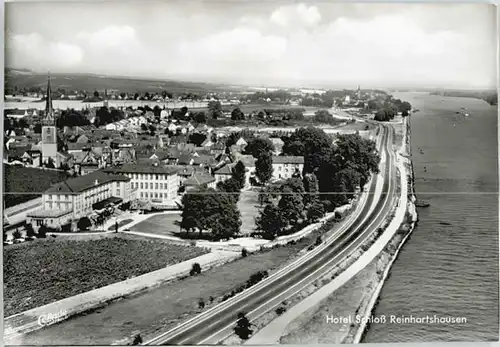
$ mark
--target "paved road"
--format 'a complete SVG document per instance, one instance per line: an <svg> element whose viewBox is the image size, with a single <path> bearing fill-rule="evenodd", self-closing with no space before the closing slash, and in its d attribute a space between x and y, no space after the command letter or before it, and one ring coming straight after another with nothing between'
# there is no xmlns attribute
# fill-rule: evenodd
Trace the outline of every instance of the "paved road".
<svg viewBox="0 0 500 347"><path fill-rule="evenodd" d="M215 344L231 334L239 312L247 312L247 316L251 321L278 306L281 302L292 296L329 271L344 259L349 254L356 249L367 239L386 216L391 207L391 203L395 194L393 153L388 149L392 146L393 128L383 127L382 146L386 160L382 173L384 180L382 194L378 202L374 201L376 180L372 180L369 197L359 216L351 226L334 234L322 245L293 264L239 295L209 310L148 342L146 344L165 345L179 344L184 345L207 344ZM372 203L376 203L375 209L371 209Z"/></svg>

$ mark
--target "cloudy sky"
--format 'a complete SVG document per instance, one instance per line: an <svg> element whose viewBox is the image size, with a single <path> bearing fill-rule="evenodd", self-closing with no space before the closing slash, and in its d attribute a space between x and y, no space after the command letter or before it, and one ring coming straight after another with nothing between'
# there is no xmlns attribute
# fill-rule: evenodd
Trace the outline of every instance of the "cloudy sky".
<svg viewBox="0 0 500 347"><path fill-rule="evenodd" d="M399 4L296 2L255 0L244 3L239 1L144 1L137 2L6 3L6 65L42 71L79 72L127 76L169 78L242 84L340 86L442 86L472 88L493 87L496 80L496 10L492 5L456 4Z"/></svg>

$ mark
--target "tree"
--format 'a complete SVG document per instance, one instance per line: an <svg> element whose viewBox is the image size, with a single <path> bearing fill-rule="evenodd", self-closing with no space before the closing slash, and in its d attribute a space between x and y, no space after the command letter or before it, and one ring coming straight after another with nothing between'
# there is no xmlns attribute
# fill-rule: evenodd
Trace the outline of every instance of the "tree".
<svg viewBox="0 0 500 347"><path fill-rule="evenodd" d="M180 111L182 116L185 116L187 114L188 110L189 109L185 106L184 106L182 107L181 107Z"/></svg>
<svg viewBox="0 0 500 347"><path fill-rule="evenodd" d="M22 234L21 233L17 228L13 233L12 235L14 239L20 239L22 238Z"/></svg>
<svg viewBox="0 0 500 347"><path fill-rule="evenodd" d="M222 107L220 101L210 101L208 104L209 113L211 118L213 119L217 119L221 116L222 112Z"/></svg>
<svg viewBox="0 0 500 347"><path fill-rule="evenodd" d="M245 148L245 153L251 155L255 158L259 157L261 153L272 153L275 149L274 144L268 139L267 138L255 137L248 141L248 143L246 147Z"/></svg>
<svg viewBox="0 0 500 347"><path fill-rule="evenodd" d="M267 153L262 153L258 158L255 164L256 168L255 173L260 183L265 185L272 178L273 170L272 162L272 158L271 154Z"/></svg>
<svg viewBox="0 0 500 347"><path fill-rule="evenodd" d="M207 136L207 135L200 133L195 132L195 133L190 134L188 139L188 143L192 143L197 147L201 146L202 143L206 140Z"/></svg>
<svg viewBox="0 0 500 347"><path fill-rule="evenodd" d="M99 125L105 125L113 122L111 115L108 108L104 106L103 106L99 108L96 113L96 119Z"/></svg>
<svg viewBox="0 0 500 347"><path fill-rule="evenodd" d="M91 226L92 225L90 219L87 217L81 217L77 223L77 226L79 230L88 230Z"/></svg>
<svg viewBox="0 0 500 347"><path fill-rule="evenodd" d="M269 203L260 211L259 216L255 217L255 221L256 229L261 232L261 234L264 239L271 240L275 239L277 236L281 235L283 228L287 225L280 210L278 207L271 203Z"/></svg>
<svg viewBox="0 0 500 347"><path fill-rule="evenodd" d="M290 136L284 138L284 145L282 150L285 155L304 156L304 173L314 172L319 166L321 162L321 158L329 154L333 141L323 130L312 127L308 127L306 128L299 128Z"/></svg>
<svg viewBox="0 0 500 347"><path fill-rule="evenodd" d="M241 215L236 203L235 199L227 195L218 194L219 205L217 209L218 214L214 211L210 211L211 215L207 219L207 223L212 235L215 240L228 240L239 235L242 222L241 221Z"/></svg>
<svg viewBox="0 0 500 347"><path fill-rule="evenodd" d="M248 340L248 339L253 332L254 331L250 329L251 325L250 321L248 319L242 311L238 315L238 319L236 325L235 329L234 327L235 334L239 337L244 340Z"/></svg>
<svg viewBox="0 0 500 347"><path fill-rule="evenodd" d="M47 233L49 229L43 224L39 227L36 237L39 238L46 238Z"/></svg>
<svg viewBox="0 0 500 347"><path fill-rule="evenodd" d="M313 117L313 121L317 123L326 123L328 124L335 120L334 119L332 115L326 110L318 110Z"/></svg>
<svg viewBox="0 0 500 347"><path fill-rule="evenodd" d="M7 132L12 129L12 125L10 119L6 117L4 117L4 132Z"/></svg>
<svg viewBox="0 0 500 347"><path fill-rule="evenodd" d="M93 94L95 98L99 98L99 93L96 89Z"/></svg>
<svg viewBox="0 0 500 347"><path fill-rule="evenodd" d="M218 190L226 193L236 201L233 202L237 203L239 199L240 188L241 190L240 184L235 178L231 177L231 178L218 182L217 187Z"/></svg>
<svg viewBox="0 0 500 347"><path fill-rule="evenodd" d="M143 342L142 338L140 334L136 334L138 335L135 335L133 340L132 345L139 345L143 343Z"/></svg>
<svg viewBox="0 0 500 347"><path fill-rule="evenodd" d="M319 189L318 180L315 174L311 173L312 174L306 174L303 179L303 184L305 192L304 199L304 205L307 207L312 204L319 201L319 193L318 195Z"/></svg>
<svg viewBox="0 0 500 347"><path fill-rule="evenodd" d="M278 206L281 211L283 218L288 221L292 225L297 224L298 220L302 219L304 210L304 205L301 197L299 193L294 192L291 188L287 186L283 190L281 197L279 201Z"/></svg>
<svg viewBox="0 0 500 347"><path fill-rule="evenodd" d="M34 133L39 134L41 134L41 131L42 127L40 123L36 123L38 124L35 124L34 129Z"/></svg>
<svg viewBox="0 0 500 347"><path fill-rule="evenodd" d="M212 238L216 240L227 239L239 235L241 224L241 216L235 202L234 198L224 194L219 194L213 188L201 187L195 190L190 191L183 196L182 201L183 206L182 219L180 224L181 228L188 230L198 228L201 234L204 231L210 231Z"/></svg>
<svg viewBox="0 0 500 347"><path fill-rule="evenodd" d="M318 221L321 217L323 217L325 213L323 204L322 204L317 201L317 202L312 203L309 207L307 211L307 218L314 223Z"/></svg>
<svg viewBox="0 0 500 347"><path fill-rule="evenodd" d="M342 168L347 168L348 164L351 163L354 170L360 174L360 189L364 187L367 180L372 173L378 173L380 158L374 141L361 137L358 133L352 134L338 135L335 150L335 158Z"/></svg>
<svg viewBox="0 0 500 347"><path fill-rule="evenodd" d="M245 118L244 113L239 109L241 108L234 108L231 114L231 119L236 121L240 120L244 120Z"/></svg>
<svg viewBox="0 0 500 347"><path fill-rule="evenodd" d="M207 122L207 117L205 113L206 112L196 112L195 116L194 114L194 119L196 123L200 123L203 124Z"/></svg>
<svg viewBox="0 0 500 347"><path fill-rule="evenodd" d="M46 169L47 168L55 169L55 165L53 159L50 157L49 157L46 164L45 165Z"/></svg>
<svg viewBox="0 0 500 347"><path fill-rule="evenodd" d="M246 184L246 169L244 164L240 161L238 161L234 168L232 170L232 178L238 183L239 187L240 190L244 188Z"/></svg>
<svg viewBox="0 0 500 347"><path fill-rule="evenodd" d="M190 275L193 276L201 273L202 270L200 264L196 262L195 264L194 262L190 271Z"/></svg>
<svg viewBox="0 0 500 347"><path fill-rule="evenodd" d="M31 224L26 224L25 226L26 232L26 236L29 237L35 237L36 234Z"/></svg>

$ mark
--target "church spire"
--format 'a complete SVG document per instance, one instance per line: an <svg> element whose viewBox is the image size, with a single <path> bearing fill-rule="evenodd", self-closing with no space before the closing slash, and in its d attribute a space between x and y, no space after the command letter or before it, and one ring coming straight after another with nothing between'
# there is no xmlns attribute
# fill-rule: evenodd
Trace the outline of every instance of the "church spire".
<svg viewBox="0 0 500 347"><path fill-rule="evenodd" d="M50 80L50 72L48 75L47 89L46 98L45 117L45 121L46 123L51 125L54 121L54 111L52 101L52 94Z"/></svg>

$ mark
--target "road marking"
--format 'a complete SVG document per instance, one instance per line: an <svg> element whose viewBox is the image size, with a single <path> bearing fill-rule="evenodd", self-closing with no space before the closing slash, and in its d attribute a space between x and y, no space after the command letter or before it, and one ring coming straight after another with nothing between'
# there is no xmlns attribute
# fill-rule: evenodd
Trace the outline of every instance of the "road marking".
<svg viewBox="0 0 500 347"><path fill-rule="evenodd" d="M292 286L289 290L299 285L315 274L326 266L330 265L336 259L346 252L350 246L349 246L334 258L319 268L302 280L296 284ZM373 224L377 223L377 220L384 211L387 206L388 200L390 200L390 194L386 194L384 200L384 206L377 214L371 223L365 228L365 232L372 228ZM211 335L197 344L203 344L208 340L226 330L234 325L234 320L233 322L215 333ZM256 311L265 306L268 306L271 301L276 300L277 297L274 297L258 307L248 313L249 316ZM280 301L288 300L291 297L295 295L299 292L304 289L305 285L303 287L290 294L283 299L278 300ZM279 304L275 304L267 310L256 317L251 320L254 320L259 318L263 315L267 313ZM365 235L362 232L351 244L351 245L355 243L358 239ZM232 333L216 341L218 342L230 336ZM361 224L362 226L369 217L365 217ZM319 278L317 278L307 284L308 286ZM178 343L181 344L190 338L187 338ZM339 262L343 261L347 256L343 256ZM377 225L381 225L383 223L383 219L379 224ZM391 186L391 179L388 184ZM353 254L352 250L348 255ZM386 151L390 152L389 150Z"/></svg>

